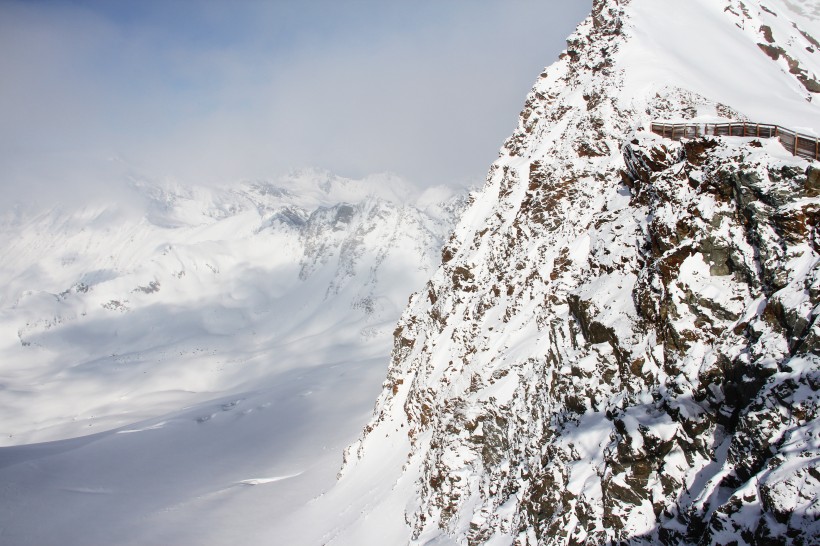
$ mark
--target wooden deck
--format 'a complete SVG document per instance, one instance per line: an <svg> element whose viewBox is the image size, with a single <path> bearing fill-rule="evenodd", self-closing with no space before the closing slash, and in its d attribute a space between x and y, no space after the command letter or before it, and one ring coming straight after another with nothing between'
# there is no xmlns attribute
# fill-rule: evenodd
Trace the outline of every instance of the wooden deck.
<svg viewBox="0 0 820 546"><path fill-rule="evenodd" d="M793 153L793 155L815 160L820 160L820 138L796 132L778 125L741 122L734 122L730 123L673 124L661 123L651 123L651 131L661 136L675 140L683 138L694 138L700 136L730 136L768 138L777 138L787 150Z"/></svg>

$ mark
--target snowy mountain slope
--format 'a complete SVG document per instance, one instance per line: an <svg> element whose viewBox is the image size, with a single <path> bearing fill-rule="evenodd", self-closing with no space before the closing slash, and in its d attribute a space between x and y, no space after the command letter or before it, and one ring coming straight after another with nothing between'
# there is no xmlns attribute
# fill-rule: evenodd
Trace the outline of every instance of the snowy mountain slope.
<svg viewBox="0 0 820 546"><path fill-rule="evenodd" d="M783 3L785 7L789 10L791 16L795 18L798 23L802 23L808 26L812 22L817 23L820 19L820 6L812 0L788 0Z"/></svg>
<svg viewBox="0 0 820 546"><path fill-rule="evenodd" d="M269 365L259 358L275 348L282 368L306 357L303 350L329 351L336 343L365 340L391 328L409 290L431 271L440 242L448 229L454 197L429 191L427 196L412 196L413 190L394 177L354 182L319 173L302 173L303 180L285 180L280 184L250 184L224 191L146 186L137 188L138 195L149 202L144 216L111 205L77 211L50 210L27 219L8 220L2 231L6 250L0 272L7 281L2 293L3 383L0 404L4 408L3 442L7 444L56 439L115 426L143 416L188 398L252 383L265 374ZM412 205L417 198L424 209Z"/></svg>
<svg viewBox="0 0 820 546"><path fill-rule="evenodd" d="M411 292L421 287L439 262L440 250L464 199L449 189L433 188L422 192L390 175L355 181L306 170L272 183L245 183L222 189L135 183L132 204L89 206L81 210L18 211L3 219L0 273L6 282L0 293L0 409L3 415L0 454L0 544L236 544L236 537L271 525L333 484L343 449L365 422L382 380L394 325Z"/></svg>
<svg viewBox="0 0 820 546"><path fill-rule="evenodd" d="M748 119L758 122L776 123L814 133L820 125L815 101L820 90L820 49L814 36L820 35L820 21L791 20L791 12L783 3L697 2L684 4L663 2L646 2L635 8L629 20L632 35L619 52L619 66L626 67L621 95L625 104L633 95L640 104L658 87L678 87L730 106Z"/></svg>
<svg viewBox="0 0 820 546"><path fill-rule="evenodd" d="M128 544L143 546L149 544L262 544L253 540L261 528L273 533L290 523L290 514L333 485L342 450L366 421L384 374L384 355L366 360L340 349L329 363L311 361L316 355L306 355L304 369L296 368L278 373L274 370L253 390L236 392L109 431L57 441L0 448L0 542L4 544L42 546ZM292 544L311 544L297 539Z"/></svg>
<svg viewBox="0 0 820 546"><path fill-rule="evenodd" d="M377 544L381 532L413 544L555 544L658 543L671 544L818 543L820 364L817 341L818 269L817 227L820 165L792 157L775 141L712 137L679 145L644 131L652 120L746 119L820 131L820 95L812 88L820 73L819 25L810 3L722 0L595 0L591 16L569 37L567 53L540 76L526 102L517 127L444 249L441 268L411 302L396 331L391 366L372 421L349 451L339 484L319 504L359 511L331 534L331 544ZM373 484L368 501L350 500L365 484Z"/></svg>

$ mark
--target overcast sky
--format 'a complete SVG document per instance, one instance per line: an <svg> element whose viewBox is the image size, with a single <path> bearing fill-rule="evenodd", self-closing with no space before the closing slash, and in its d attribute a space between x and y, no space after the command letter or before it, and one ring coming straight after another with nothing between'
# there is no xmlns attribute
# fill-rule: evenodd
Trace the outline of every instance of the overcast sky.
<svg viewBox="0 0 820 546"><path fill-rule="evenodd" d="M295 167L321 167L350 178L388 170L421 185L482 180L504 139L513 131L524 97L542 68L554 61L565 45L565 38L590 9L591 0L299 1L86 1L0 0L0 196L6 203L32 195L82 195L101 191L117 182L125 170L156 178L172 178L187 183L222 183L243 178L273 178Z"/></svg>

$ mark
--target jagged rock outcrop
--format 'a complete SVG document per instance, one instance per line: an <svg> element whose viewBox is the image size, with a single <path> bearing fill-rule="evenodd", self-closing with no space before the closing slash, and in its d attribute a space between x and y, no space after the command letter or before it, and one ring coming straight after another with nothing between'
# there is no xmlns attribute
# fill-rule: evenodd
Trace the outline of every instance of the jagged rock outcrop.
<svg viewBox="0 0 820 546"><path fill-rule="evenodd" d="M416 497L407 502L406 521L419 544L446 535L460 543L569 544L689 544L820 543L820 424L819 298L817 165L790 157L776 141L706 138L676 143L641 130L653 119L690 119L703 113L743 120L743 115L703 95L659 83L636 94L628 60L634 56L632 16L649 3L595 0L592 13L569 40L566 54L540 77L526 101L518 125L442 253L442 265L423 291L415 295L397 327L391 366L372 422L348 453L343 478L374 456L370 448L383 437L409 440L402 480L413 480ZM755 2L699 2L725 6L726 25L747 36L735 19L765 8Z"/></svg>

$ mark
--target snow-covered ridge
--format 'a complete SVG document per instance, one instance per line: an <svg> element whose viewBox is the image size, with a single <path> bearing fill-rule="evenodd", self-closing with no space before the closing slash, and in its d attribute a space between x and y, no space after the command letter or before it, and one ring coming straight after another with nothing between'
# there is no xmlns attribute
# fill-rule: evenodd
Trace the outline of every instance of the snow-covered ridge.
<svg viewBox="0 0 820 546"><path fill-rule="evenodd" d="M794 16L788 2L776 0L765 2L696 0L685 4L662 1L633 0L627 4L624 25L628 40L619 48L617 65L624 70L624 84L620 92L623 104L634 98L637 106L648 99L659 87L678 87L730 106L748 119L787 126L793 129L815 134L820 128L816 105L820 91L820 49L817 45L820 34L820 22Z"/></svg>
<svg viewBox="0 0 820 546"><path fill-rule="evenodd" d="M820 108L810 84L820 73L816 20L778 1L596 0L591 15L569 39L566 54L542 73L527 99L517 127L443 252L443 264L407 308L396 331L391 367L371 423L350 450L336 492L338 500L370 483L379 498L354 504L365 516L337 533L336 544L369 544L376 520L398 542L425 544L700 544L753 543L785 536L810 544L817 538L818 390L818 250L816 242L819 166L793 156L774 140L712 138L677 144L643 130L654 120L764 120L806 131L820 128ZM761 44L784 49L777 59Z"/></svg>

